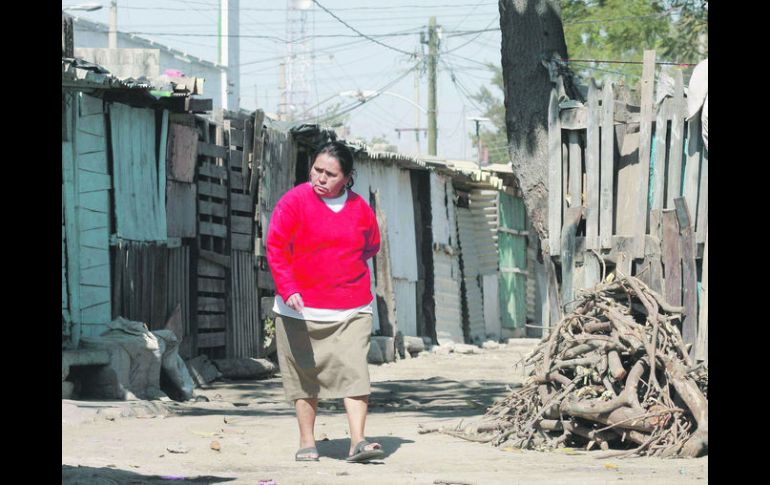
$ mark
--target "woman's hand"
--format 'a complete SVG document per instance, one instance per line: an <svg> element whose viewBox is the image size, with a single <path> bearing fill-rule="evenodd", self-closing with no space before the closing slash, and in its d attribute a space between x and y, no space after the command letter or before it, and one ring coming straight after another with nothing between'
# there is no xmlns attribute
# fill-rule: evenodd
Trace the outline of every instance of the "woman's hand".
<svg viewBox="0 0 770 485"><path fill-rule="evenodd" d="M293 293L286 301L286 305L296 311L300 313L304 310L304 304L302 299L299 293Z"/></svg>

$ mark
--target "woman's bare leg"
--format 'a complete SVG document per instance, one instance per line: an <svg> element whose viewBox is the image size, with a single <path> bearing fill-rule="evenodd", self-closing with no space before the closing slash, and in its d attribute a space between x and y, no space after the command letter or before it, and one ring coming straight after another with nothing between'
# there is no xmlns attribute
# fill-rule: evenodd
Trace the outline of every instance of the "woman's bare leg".
<svg viewBox="0 0 770 485"><path fill-rule="evenodd" d="M317 410L318 398L303 398L295 400L295 406L296 414L299 426L300 436L300 448L315 447L314 427Z"/></svg>
<svg viewBox="0 0 770 485"><path fill-rule="evenodd" d="M344 398L344 403L346 410L349 424L351 439L350 450L349 454L352 454L354 448L360 441L365 439L365 425L368 407L368 395L363 396L347 397ZM369 450L382 447L377 443L373 443L365 448Z"/></svg>

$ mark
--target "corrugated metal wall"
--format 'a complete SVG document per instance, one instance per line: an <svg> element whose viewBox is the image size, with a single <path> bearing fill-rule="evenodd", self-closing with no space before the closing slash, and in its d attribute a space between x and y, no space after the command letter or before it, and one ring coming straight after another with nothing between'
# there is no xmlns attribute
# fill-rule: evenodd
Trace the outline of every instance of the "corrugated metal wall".
<svg viewBox="0 0 770 485"><path fill-rule="evenodd" d="M230 299L231 309L227 334L227 356L231 358L236 357L248 358L258 356L260 337L259 312L257 293L257 276L255 266L255 257L252 253L241 251L233 251L231 255L232 259L232 265L230 273Z"/></svg>
<svg viewBox="0 0 770 485"><path fill-rule="evenodd" d="M111 319L109 249L109 223L110 205L109 192L111 184L107 160L103 100L83 94L67 95L67 120L72 123L71 140L62 142L63 185L65 208L64 220L67 261L66 275L69 279L69 304L73 321L79 324L72 339L75 346L79 341L80 335L92 336L100 334Z"/></svg>
<svg viewBox="0 0 770 485"><path fill-rule="evenodd" d="M116 231L119 238L138 241L165 241L167 237L165 197L166 189L166 141L168 112L164 110L163 125L160 130L161 136L160 147L156 143L156 130L155 111L151 109L135 108L114 102L110 107L111 136L113 159L113 174L116 221Z"/></svg>
<svg viewBox="0 0 770 485"><path fill-rule="evenodd" d="M497 243L498 239L498 190L473 189L470 194L470 207L476 227L475 238L479 262L479 270L482 292L485 329L485 336L496 340L501 338L501 330L498 275L499 259Z"/></svg>
<svg viewBox="0 0 770 485"><path fill-rule="evenodd" d="M379 190L382 209L385 213L388 226L386 230L391 253L391 271L394 281L394 289L396 304L396 326L404 335L417 336L416 282L418 278L417 267L417 254L411 180L409 171L392 164L387 164L380 161L374 162L365 159L357 161L355 168L357 174L353 190L368 199L371 190ZM379 318L377 324L379 329Z"/></svg>
<svg viewBox="0 0 770 485"><path fill-rule="evenodd" d="M463 342L461 301L460 292L459 250L456 238L456 223L454 197L454 191L450 178L432 172L430 175L433 241L434 275L434 293L436 312L436 333L439 340L451 340L457 342Z"/></svg>
<svg viewBox="0 0 770 485"><path fill-rule="evenodd" d="M482 288L482 281L479 274L480 264L477 237L481 235L478 231L474 216L469 208L463 208L457 207L457 224L463 271L463 279L466 292L465 296L468 313L468 334L471 341L478 343L484 341L486 336L483 307Z"/></svg>
<svg viewBox="0 0 770 485"><path fill-rule="evenodd" d="M167 249L167 294L166 315L170 316L178 304L180 305L184 335L180 348L180 355L187 357L192 356L192 345L191 340L192 336L190 300L191 296L190 289L190 246L183 245L179 247Z"/></svg>

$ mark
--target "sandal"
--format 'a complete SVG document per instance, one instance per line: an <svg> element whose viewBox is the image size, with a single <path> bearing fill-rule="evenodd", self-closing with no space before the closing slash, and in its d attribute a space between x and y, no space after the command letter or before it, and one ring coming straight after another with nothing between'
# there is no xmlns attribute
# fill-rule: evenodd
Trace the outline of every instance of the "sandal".
<svg viewBox="0 0 770 485"><path fill-rule="evenodd" d="M303 448L298 450L295 455L295 461L319 461L319 455L316 447L309 447Z"/></svg>
<svg viewBox="0 0 770 485"><path fill-rule="evenodd" d="M354 448L353 454L348 457L346 461L350 462L365 463L372 459L381 458L385 456L385 454L378 442L373 445L379 446L380 447L368 450L365 448L373 444L365 440L362 441L358 442Z"/></svg>

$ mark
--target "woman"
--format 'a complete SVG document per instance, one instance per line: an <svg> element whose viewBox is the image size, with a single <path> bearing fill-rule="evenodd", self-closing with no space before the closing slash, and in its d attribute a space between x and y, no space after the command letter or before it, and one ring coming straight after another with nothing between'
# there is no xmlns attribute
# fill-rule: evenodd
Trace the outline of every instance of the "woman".
<svg viewBox="0 0 770 485"><path fill-rule="evenodd" d="M384 456L381 444L366 441L364 432L370 389L367 358L372 326L372 298L367 260L376 254L380 245L379 229L373 211L361 197L350 190L352 186L353 156L346 146L338 142L324 144L313 156L308 182L291 189L278 202L271 217L267 239L267 256L277 293L273 310L276 314L276 339L280 369L287 399L294 402L300 433L300 448L294 458L299 461L317 461L319 456L315 446L314 425L319 398L343 398L350 428L351 442L348 461L361 462Z"/></svg>

